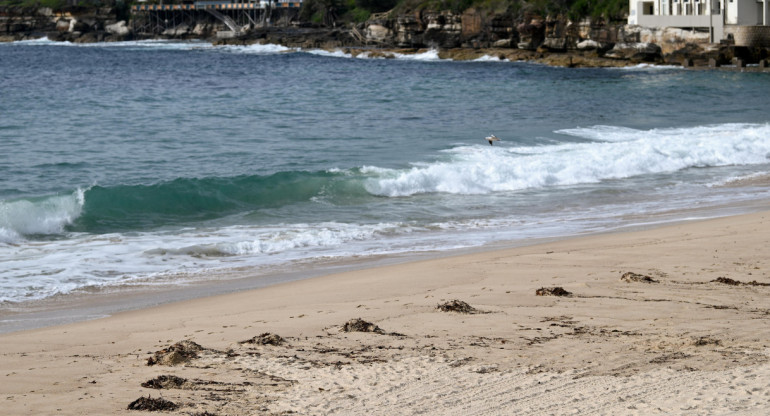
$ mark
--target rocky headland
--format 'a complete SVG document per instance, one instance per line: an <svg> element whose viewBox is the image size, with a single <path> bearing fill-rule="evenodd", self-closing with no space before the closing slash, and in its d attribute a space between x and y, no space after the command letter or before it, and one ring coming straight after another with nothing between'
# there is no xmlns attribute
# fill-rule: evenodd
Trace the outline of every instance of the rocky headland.
<svg viewBox="0 0 770 416"><path fill-rule="evenodd" d="M620 22L607 22L601 19L573 21L563 16L527 16L515 18L510 15L496 15L469 9L462 13L422 11L406 14L383 13L372 17L364 23L334 27L327 27L283 19L283 24L266 27L249 26L236 36L223 24L210 16L204 16L195 22L151 33L137 29L128 10L114 7L96 8L73 8L55 11L49 8L0 7L0 41L14 41L46 37L51 40L81 43L152 39L205 39L217 44L241 44L270 43L292 47L343 50L354 55L366 53L370 56L389 58L396 53L415 53L428 49L437 49L442 59L466 60L489 56L515 61L523 60L564 67L611 67L636 65L641 63L675 65L698 68L728 66L741 69L754 63L755 69L763 70L767 67L768 49L708 43L708 33L671 28L658 29L627 25Z"/></svg>

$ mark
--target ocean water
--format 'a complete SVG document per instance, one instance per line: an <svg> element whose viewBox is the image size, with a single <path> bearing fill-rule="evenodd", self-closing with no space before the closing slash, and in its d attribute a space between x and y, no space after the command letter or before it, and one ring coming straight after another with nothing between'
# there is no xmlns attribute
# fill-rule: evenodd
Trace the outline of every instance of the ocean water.
<svg viewBox="0 0 770 416"><path fill-rule="evenodd" d="M354 58L342 52L306 51L275 46L217 47L201 42L135 42L81 45L40 41L0 44L0 310L53 297L200 281L243 275L266 276L318 264L503 245L695 218L705 218L767 208L770 191L761 181L735 182L770 174L769 74L688 70L643 66L621 69L566 69L487 58L472 62L442 61L434 51L391 59ZM503 140L492 147L483 139L492 132Z"/></svg>

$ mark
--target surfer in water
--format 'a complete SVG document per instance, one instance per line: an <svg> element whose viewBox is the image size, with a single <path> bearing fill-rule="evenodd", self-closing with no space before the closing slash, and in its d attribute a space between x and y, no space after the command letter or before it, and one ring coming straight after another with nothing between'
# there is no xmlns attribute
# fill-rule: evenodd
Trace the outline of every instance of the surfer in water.
<svg viewBox="0 0 770 416"><path fill-rule="evenodd" d="M490 135L485 138L489 143L492 146L495 141L500 141L500 139L493 134Z"/></svg>

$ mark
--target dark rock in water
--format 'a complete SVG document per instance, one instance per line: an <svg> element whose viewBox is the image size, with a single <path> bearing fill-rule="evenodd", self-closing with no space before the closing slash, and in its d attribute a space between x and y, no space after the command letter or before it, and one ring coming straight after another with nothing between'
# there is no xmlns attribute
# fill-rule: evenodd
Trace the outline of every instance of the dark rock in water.
<svg viewBox="0 0 770 416"><path fill-rule="evenodd" d="M104 38L104 34L97 32L89 32L82 35L74 40L75 43L94 43L102 41Z"/></svg>
<svg viewBox="0 0 770 416"><path fill-rule="evenodd" d="M258 336L256 336L248 340L241 341L242 344L247 343L261 345L269 345L278 346L282 345L286 340L280 336L276 334L268 333L263 333Z"/></svg>
<svg viewBox="0 0 770 416"><path fill-rule="evenodd" d="M436 308L444 312L455 312L469 314L473 314L479 311L475 308L474 308L467 303L463 301L455 299L438 305Z"/></svg>
<svg viewBox="0 0 770 416"><path fill-rule="evenodd" d="M666 55L664 60L668 64L680 64L683 66L693 66L697 62L703 60L704 50L698 45L689 43L683 47L672 52ZM685 62L689 63L693 65L685 65Z"/></svg>
<svg viewBox="0 0 770 416"><path fill-rule="evenodd" d="M156 364L165 365L175 365L189 361L198 357L198 353L204 349L203 347L192 341L186 340L177 343L165 349L155 352L153 356L148 359L147 364L151 366Z"/></svg>
<svg viewBox="0 0 770 416"><path fill-rule="evenodd" d="M535 291L537 296L557 296L561 297L566 296L570 296L573 294L567 291L561 287L553 287L551 288L541 288Z"/></svg>
<svg viewBox="0 0 770 416"><path fill-rule="evenodd" d="M654 283L658 283L659 281L652 278L653 277L632 272L627 272L622 275L620 280L628 282L633 282Z"/></svg>
<svg viewBox="0 0 770 416"><path fill-rule="evenodd" d="M183 386L187 381L187 379L180 377L172 375L160 375L160 376L142 383L141 386L147 388L161 389L176 388L178 389L183 387Z"/></svg>
<svg viewBox="0 0 770 416"><path fill-rule="evenodd" d="M341 328L343 332L371 332L375 333L384 334L384 331L376 325L370 322L365 321L360 318L356 318L358 319L353 319L345 323Z"/></svg>
<svg viewBox="0 0 770 416"><path fill-rule="evenodd" d="M129 410L156 411L172 411L177 409L179 405L167 400L160 398L153 398L149 397L142 397L130 403L127 408Z"/></svg>

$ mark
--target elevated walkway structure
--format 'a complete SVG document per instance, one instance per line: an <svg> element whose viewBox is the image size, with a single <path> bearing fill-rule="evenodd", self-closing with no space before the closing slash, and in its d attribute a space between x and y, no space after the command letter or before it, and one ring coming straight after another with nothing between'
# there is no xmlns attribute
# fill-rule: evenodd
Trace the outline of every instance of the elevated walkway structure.
<svg viewBox="0 0 770 416"><path fill-rule="evenodd" d="M270 24L272 14L282 11L297 13L302 4L302 0L224 0L222 1L198 1L193 3L177 4L140 4L131 6L133 30L138 33L169 34L174 34L177 29L192 27L196 24L210 17L224 24L236 35L240 34L245 28L265 26Z"/></svg>

